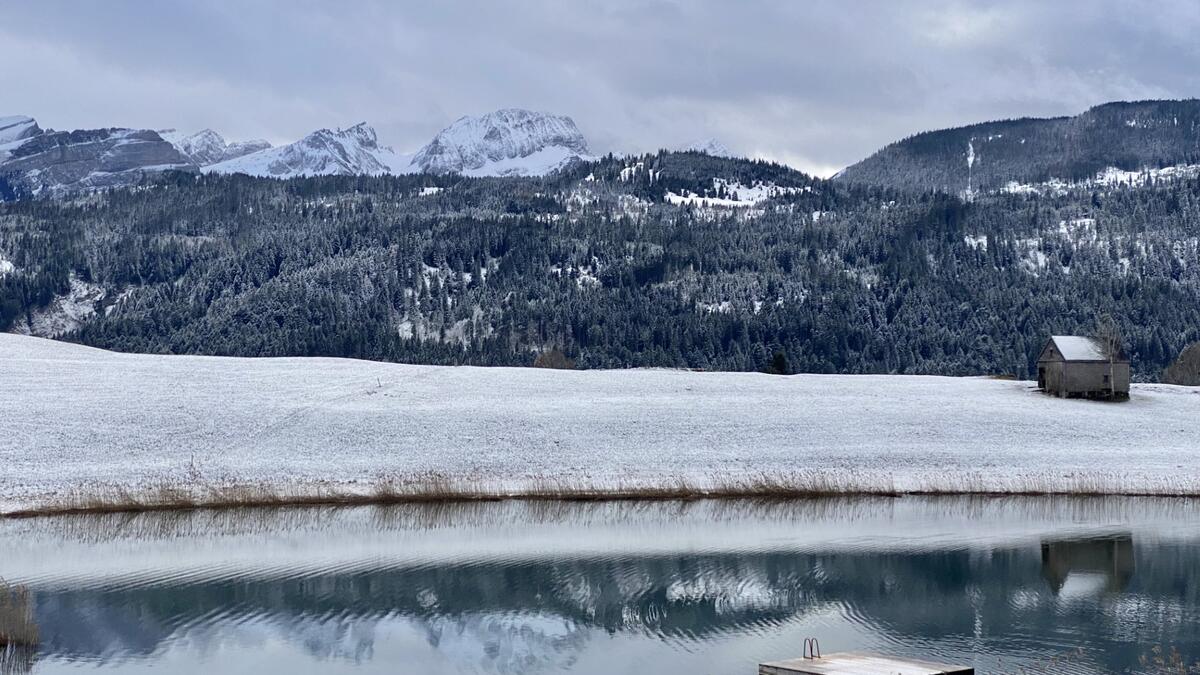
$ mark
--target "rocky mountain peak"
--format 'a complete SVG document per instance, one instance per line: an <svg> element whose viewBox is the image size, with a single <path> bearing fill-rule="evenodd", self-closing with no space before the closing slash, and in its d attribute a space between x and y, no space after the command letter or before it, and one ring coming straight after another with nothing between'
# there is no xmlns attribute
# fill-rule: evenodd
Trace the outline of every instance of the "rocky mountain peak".
<svg viewBox="0 0 1200 675"><path fill-rule="evenodd" d="M184 134L172 129L158 130L159 135L198 166L206 166L229 160L271 147L266 140L243 141L230 143L219 133L211 129L205 129L192 134Z"/></svg>
<svg viewBox="0 0 1200 675"><path fill-rule="evenodd" d="M42 132L34 118L22 115L0 116L0 146L18 142L39 134Z"/></svg>
<svg viewBox="0 0 1200 675"><path fill-rule="evenodd" d="M432 141L417 152L413 159L413 166L422 171L436 173L459 172L477 172L487 169L488 165L524 158L537 154L553 155L562 159L587 156L589 152L586 140L570 117L514 108L506 108L477 117L462 117L436 135Z"/></svg>
<svg viewBox="0 0 1200 675"><path fill-rule="evenodd" d="M686 152L697 152L706 154L717 157L734 157L734 155L727 146L715 138L709 138L695 141L682 149Z"/></svg>

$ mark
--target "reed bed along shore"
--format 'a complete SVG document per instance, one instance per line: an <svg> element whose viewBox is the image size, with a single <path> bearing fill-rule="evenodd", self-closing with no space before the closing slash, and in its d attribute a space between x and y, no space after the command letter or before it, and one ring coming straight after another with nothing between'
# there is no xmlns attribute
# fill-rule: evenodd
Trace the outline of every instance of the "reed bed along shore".
<svg viewBox="0 0 1200 675"><path fill-rule="evenodd" d="M1200 497L1200 480L1186 476L1155 480L1142 476L1115 475L1105 472L1058 475L1044 474L1008 475L1002 480L991 474L947 474L935 478L904 478L851 471L810 471L778 475L754 474L735 477L719 476L597 480L538 477L504 481L430 474L382 479L364 483L230 484L166 483L141 487L95 486L46 497L0 512L2 517L28 517L85 513L102 513L248 507L268 507L318 505L352 505L513 500L552 500L571 501L604 500L796 499L835 497L884 497L958 495L997 496L1111 496Z"/></svg>

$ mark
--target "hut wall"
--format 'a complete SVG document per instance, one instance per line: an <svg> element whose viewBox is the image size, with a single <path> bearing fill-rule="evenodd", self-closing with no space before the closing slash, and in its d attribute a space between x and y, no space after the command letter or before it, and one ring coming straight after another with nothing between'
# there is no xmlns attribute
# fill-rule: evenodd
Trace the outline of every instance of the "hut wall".
<svg viewBox="0 0 1200 675"><path fill-rule="evenodd" d="M1072 395L1103 394L1108 392L1111 386L1117 394L1128 394L1130 382L1130 368L1128 363L1119 362L1112 365L1112 385L1104 380L1109 375L1110 367L1108 363L1100 362L1058 362L1042 362L1038 364L1039 369L1044 369L1044 388L1047 393Z"/></svg>

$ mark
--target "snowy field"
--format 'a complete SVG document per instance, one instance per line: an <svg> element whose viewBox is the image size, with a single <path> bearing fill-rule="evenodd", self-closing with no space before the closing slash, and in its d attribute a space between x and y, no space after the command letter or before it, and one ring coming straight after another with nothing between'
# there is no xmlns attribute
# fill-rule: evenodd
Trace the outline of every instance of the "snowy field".
<svg viewBox="0 0 1200 675"><path fill-rule="evenodd" d="M685 486L699 490L761 486L818 492L1062 492L1200 495L1200 389L1136 384L1127 404L1046 398L1028 382L915 376L778 376L657 370L595 371L413 366L321 358L253 359L217 357L126 355L30 337L0 333L0 511L14 511L93 494L135 494L173 486L202 500L217 487L253 485L291 496L455 489L501 495L559 490L604 493Z"/></svg>

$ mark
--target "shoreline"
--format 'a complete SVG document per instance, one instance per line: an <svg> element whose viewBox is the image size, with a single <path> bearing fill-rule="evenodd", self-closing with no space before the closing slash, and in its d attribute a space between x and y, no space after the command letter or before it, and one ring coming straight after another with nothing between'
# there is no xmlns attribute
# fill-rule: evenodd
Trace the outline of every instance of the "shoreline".
<svg viewBox="0 0 1200 675"><path fill-rule="evenodd" d="M754 501L785 501L922 497L1017 498L1022 497L1200 499L1200 486L1181 490L1134 489L1126 490L1062 489L958 490L928 488L896 489L823 490L799 485L731 484L726 486L700 487L680 484L642 487L492 490L464 486L454 487L409 488L402 491L386 488L369 491L325 487L308 491L276 491L266 486L235 486L194 491L178 487L165 487L141 491L83 492L59 499L39 500L9 509L0 509L0 519L29 519L70 515L338 506L349 507L415 504L454 504L488 502L676 502L741 500Z"/></svg>

